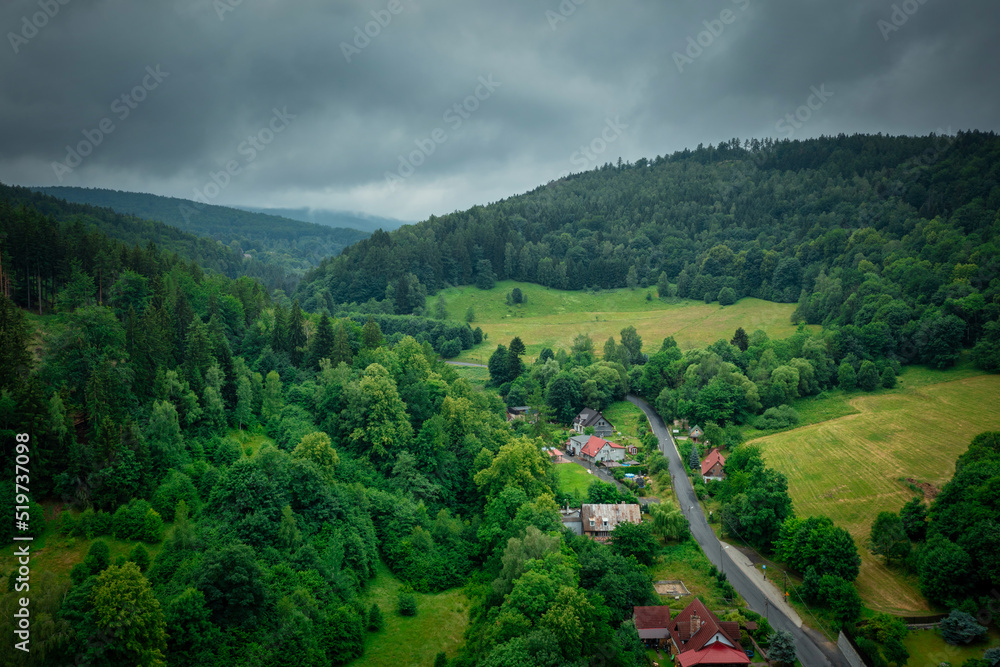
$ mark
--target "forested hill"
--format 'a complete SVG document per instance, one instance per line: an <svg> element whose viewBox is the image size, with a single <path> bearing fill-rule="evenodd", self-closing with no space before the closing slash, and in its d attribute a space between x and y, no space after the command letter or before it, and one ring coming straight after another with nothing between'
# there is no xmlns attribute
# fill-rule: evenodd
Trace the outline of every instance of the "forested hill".
<svg viewBox="0 0 1000 667"><path fill-rule="evenodd" d="M926 304L942 305L949 297L994 300L999 257L996 244L1000 196L1000 140L995 133L962 132L954 136L896 137L877 135L840 136L802 141L735 141L573 175L512 198L439 217L389 233L378 232L309 272L297 290L305 309L384 298L388 284L432 291L448 284L490 284L493 279L511 278L566 289L658 286L669 295L715 300L726 287L725 297L753 296L784 302L803 301L798 315L808 322L833 324L872 320L863 303L876 310L886 305L869 297L900 298L909 310L896 325L920 314ZM982 324L977 315L966 333L974 336ZM396 298L397 312L405 312L409 304Z"/></svg>
<svg viewBox="0 0 1000 667"><path fill-rule="evenodd" d="M194 235L212 238L237 251L251 255L255 259L276 265L291 273L300 273L318 264L323 258L340 253L345 247L367 237L370 232L344 227L335 227L272 215L222 206L204 204L188 200L147 194L104 189L69 187L46 187L33 189L71 202L109 208L117 212L160 221Z"/></svg>
<svg viewBox="0 0 1000 667"><path fill-rule="evenodd" d="M388 231L394 230L407 223L396 219L352 212L322 209L302 208L260 208L239 206L238 209L312 223L332 227L341 227L364 231L369 233L379 229Z"/></svg>
<svg viewBox="0 0 1000 667"><path fill-rule="evenodd" d="M127 249L131 247L148 250L153 247L198 265L201 269L234 278L247 276L259 279L269 290L280 289L290 292L295 286L298 277L291 275L279 265L245 258L242 251L228 247L215 240L199 237L162 223L85 204L75 204L23 187L0 185L0 241L5 277L24 289L21 295L27 304L28 282L32 284L31 289L44 291L43 301L50 302L69 274L68 254L74 250L63 245L60 229L72 227L72 238L89 239L86 254L96 253L99 244L91 237L105 235L120 242ZM106 253L89 258L102 265L109 265L121 259L109 257Z"/></svg>

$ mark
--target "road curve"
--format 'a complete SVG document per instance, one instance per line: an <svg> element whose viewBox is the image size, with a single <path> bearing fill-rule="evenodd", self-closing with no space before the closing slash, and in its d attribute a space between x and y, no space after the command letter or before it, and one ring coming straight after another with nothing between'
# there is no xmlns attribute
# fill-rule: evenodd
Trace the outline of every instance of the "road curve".
<svg viewBox="0 0 1000 667"><path fill-rule="evenodd" d="M660 416L644 401L630 394L628 399L645 413L664 455L668 459L671 476L675 481L675 490L683 512L689 521L692 535L712 563L726 573L729 581L736 589L751 609L767 617L772 627L790 632L794 637L798 658L805 667L847 667L847 663L838 648L817 632L806 626L799 627L777 607L766 603L767 597L755 580L750 578L744 570L737 566L728 552L723 550L721 545L704 516L670 433Z"/></svg>

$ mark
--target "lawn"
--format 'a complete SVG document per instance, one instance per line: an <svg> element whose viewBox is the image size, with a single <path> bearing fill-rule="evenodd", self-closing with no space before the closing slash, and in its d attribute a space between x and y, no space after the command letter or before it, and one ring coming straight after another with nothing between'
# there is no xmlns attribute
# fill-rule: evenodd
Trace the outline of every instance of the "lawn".
<svg viewBox="0 0 1000 667"><path fill-rule="evenodd" d="M559 491L564 494L571 495L576 491L582 498L586 498L589 485L597 479L581 466L575 463L561 463L554 466Z"/></svg>
<svg viewBox="0 0 1000 667"><path fill-rule="evenodd" d="M532 359L545 347L570 350L574 336L587 332L593 339L599 356L607 339L612 336L619 338L621 329L633 324L643 339L645 352L656 352L665 336L673 336L682 349L705 346L723 338L729 340L741 325L749 334L760 328L773 338L785 338L796 330L790 319L796 304L779 304L748 298L728 307L691 300L668 303L655 297L655 289L622 289L593 292L556 290L533 284L504 281L488 292L469 286L442 290L449 318L463 320L470 305L476 313L472 327L480 326L488 336L485 346L463 352L457 359L483 363L498 343L508 344L514 336L519 336L526 345L528 358ZM515 287L520 288L527 298L527 304L507 306L505 295ZM654 293L652 301L646 301L646 293Z"/></svg>
<svg viewBox="0 0 1000 667"><path fill-rule="evenodd" d="M955 461L966 449L972 437L985 430L1000 429L1000 413L997 396L1000 391L1000 375L972 375L972 371L943 372L916 368L904 372L900 389L867 395L833 396L825 401L845 400L855 413L757 439L768 462L788 476L789 488L798 516L825 514L850 531L861 551L862 564L857 586L868 607L889 612L924 612L930 609L913 581L888 568L863 547L875 516L881 511L898 511L914 494L904 477L942 487L953 475Z"/></svg>
<svg viewBox="0 0 1000 667"><path fill-rule="evenodd" d="M619 432L628 438L638 439L641 427L648 425L644 412L630 401L617 401L608 406L602 413L605 417L615 428Z"/></svg>
<svg viewBox="0 0 1000 667"><path fill-rule="evenodd" d="M455 371L459 377L466 380L475 388L479 390L483 390L489 379L489 374L488 369L480 367L460 366L451 366L451 369Z"/></svg>
<svg viewBox="0 0 1000 667"><path fill-rule="evenodd" d="M721 596L714 577L709 572L712 565L695 541L689 540L679 544L670 544L663 548L660 558L650 570L653 581L666 580L681 580L692 595L683 596L678 600L663 597L662 601L676 611L680 611L691 602L694 596L700 596L710 610L731 609L734 605L725 601Z"/></svg>
<svg viewBox="0 0 1000 667"><path fill-rule="evenodd" d="M967 646L955 646L945 643L940 634L935 628L930 630L912 630L904 640L904 644L911 656L908 667L936 667L942 662L949 662L956 667L960 666L967 660L973 658L982 658L986 649L996 646L1000 646L1000 632L994 629L989 632L988 641Z"/></svg>
<svg viewBox="0 0 1000 667"><path fill-rule="evenodd" d="M433 664L437 653L444 651L450 660L457 655L468 620L469 602L460 588L434 594L415 594L417 601L417 615L412 617L401 616L396 612L398 588L403 584L393 576L385 565L380 563L376 579L370 584L364 595L366 606L377 603L383 612L386 627L378 633L366 635L365 654L350 664L356 667L427 667Z"/></svg>

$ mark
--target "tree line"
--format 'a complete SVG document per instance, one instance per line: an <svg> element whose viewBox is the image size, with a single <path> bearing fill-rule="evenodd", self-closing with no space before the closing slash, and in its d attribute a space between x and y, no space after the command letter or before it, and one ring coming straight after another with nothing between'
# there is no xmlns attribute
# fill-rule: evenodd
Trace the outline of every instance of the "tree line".
<svg viewBox="0 0 1000 667"><path fill-rule="evenodd" d="M874 355L947 367L959 349L981 343L976 363L994 370L1000 367L1000 307L997 300L998 257L1000 140L994 133L962 132L954 136L896 137L865 135L825 137L803 141L733 141L569 176L523 195L403 227L391 233L378 232L308 273L296 293L305 307L336 309L336 304L386 300L401 289L432 294L445 286L475 284L487 290L497 279L517 279L561 289L655 287L660 298L685 298L728 303L746 296L798 304L795 320L841 328L881 349ZM391 305L397 314L413 313L411 301L395 300Z"/></svg>

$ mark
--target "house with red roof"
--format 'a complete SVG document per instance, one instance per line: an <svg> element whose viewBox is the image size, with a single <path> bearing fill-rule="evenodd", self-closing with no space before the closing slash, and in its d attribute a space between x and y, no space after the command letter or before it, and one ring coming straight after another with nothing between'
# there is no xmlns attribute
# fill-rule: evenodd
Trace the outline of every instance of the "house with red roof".
<svg viewBox="0 0 1000 667"><path fill-rule="evenodd" d="M701 463L701 471L704 481L714 480L715 481L721 481L725 478L724 467L726 459L722 455L717 448L713 448Z"/></svg>
<svg viewBox="0 0 1000 667"><path fill-rule="evenodd" d="M608 462L614 461L621 462L626 458L626 451L625 447L614 442L608 441L596 436L590 436L585 445L580 450L579 456L585 460L595 463Z"/></svg>
<svg viewBox="0 0 1000 667"><path fill-rule="evenodd" d="M671 615L669 606L644 606L633 608L633 619L640 639L648 648L663 649L670 643L671 637L668 627Z"/></svg>
<svg viewBox="0 0 1000 667"><path fill-rule="evenodd" d="M739 642L739 624L735 622L722 622L696 598L681 612L669 622L668 627L673 651L676 656L676 664L682 667L689 667L693 665L713 665L717 667L737 667L750 664L751 660L747 656Z"/></svg>

